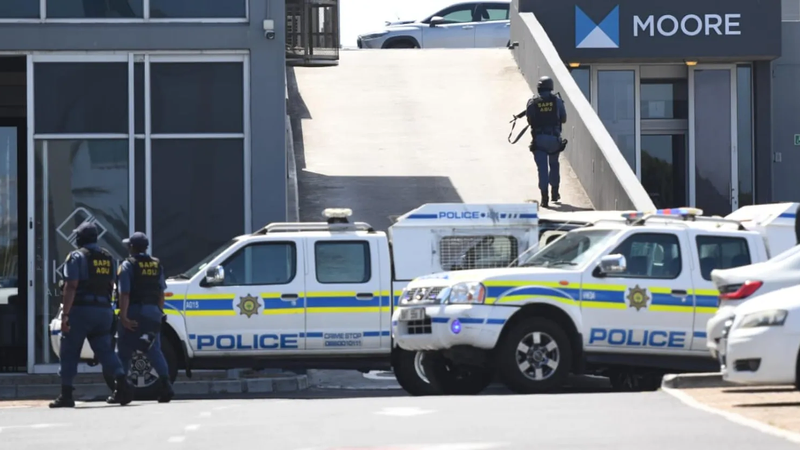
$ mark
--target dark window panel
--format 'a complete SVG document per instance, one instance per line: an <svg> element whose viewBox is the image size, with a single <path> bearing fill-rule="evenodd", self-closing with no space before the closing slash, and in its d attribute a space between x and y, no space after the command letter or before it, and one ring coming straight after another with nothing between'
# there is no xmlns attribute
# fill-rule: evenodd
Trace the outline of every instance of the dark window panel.
<svg viewBox="0 0 800 450"><path fill-rule="evenodd" d="M135 187L134 191L135 197L135 229L138 231L146 232L146 202L145 157L145 141L142 139L135 139L134 165L135 171Z"/></svg>
<svg viewBox="0 0 800 450"><path fill-rule="evenodd" d="M243 107L243 63L153 63L151 67L151 133L240 133L244 132Z"/></svg>
<svg viewBox="0 0 800 450"><path fill-rule="evenodd" d="M47 5L46 14L47 18L143 18L143 0L47 0Z"/></svg>
<svg viewBox="0 0 800 450"><path fill-rule="evenodd" d="M155 256L161 258L168 275L179 274L192 267L198 261L234 237L244 233L244 183L243 140L205 140L201 139L183 140L152 140L152 179L153 249Z"/></svg>
<svg viewBox="0 0 800 450"><path fill-rule="evenodd" d="M246 0L150 0L150 18L246 18Z"/></svg>
<svg viewBox="0 0 800 450"><path fill-rule="evenodd" d="M36 63L34 68L35 133L128 133L128 63Z"/></svg>
<svg viewBox="0 0 800 450"><path fill-rule="evenodd" d="M13 18L33 18L35 19L40 17L39 0L2 0L0 3L0 18L4 19Z"/></svg>
<svg viewBox="0 0 800 450"><path fill-rule="evenodd" d="M145 134L145 87L144 78L145 76L144 63L134 63L134 100L135 134Z"/></svg>

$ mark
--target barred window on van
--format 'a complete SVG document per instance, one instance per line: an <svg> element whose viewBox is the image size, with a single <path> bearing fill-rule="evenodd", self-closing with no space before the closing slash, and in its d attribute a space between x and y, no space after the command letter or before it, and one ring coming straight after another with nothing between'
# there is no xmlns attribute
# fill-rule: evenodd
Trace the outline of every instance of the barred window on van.
<svg viewBox="0 0 800 450"><path fill-rule="evenodd" d="M484 236L447 236L442 238L439 243L439 259L443 270L452 271L491 268L499 268L508 267L518 256L518 240L511 236L498 236L486 235Z"/></svg>

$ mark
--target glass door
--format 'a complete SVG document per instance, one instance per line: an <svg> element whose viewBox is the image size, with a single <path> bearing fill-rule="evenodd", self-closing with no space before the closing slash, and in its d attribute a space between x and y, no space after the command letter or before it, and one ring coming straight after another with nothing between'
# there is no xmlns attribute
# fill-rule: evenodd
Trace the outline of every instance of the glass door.
<svg viewBox="0 0 800 450"><path fill-rule="evenodd" d="M690 72L690 98L692 102L690 122L690 166L693 166L692 189L693 204L704 211L707 215L726 215L738 208L738 186L736 70L735 65L697 65Z"/></svg>
<svg viewBox="0 0 800 450"><path fill-rule="evenodd" d="M687 138L685 132L665 133L653 133L643 132L641 138L641 182L657 208L676 208L688 205L687 199L688 195L688 159Z"/></svg>

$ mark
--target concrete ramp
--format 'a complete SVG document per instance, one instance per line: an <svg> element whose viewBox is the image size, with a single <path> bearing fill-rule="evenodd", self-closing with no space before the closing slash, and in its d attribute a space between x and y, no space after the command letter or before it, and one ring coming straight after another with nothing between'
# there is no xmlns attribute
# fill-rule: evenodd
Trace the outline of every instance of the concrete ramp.
<svg viewBox="0 0 800 450"><path fill-rule="evenodd" d="M288 69L289 97L298 173L300 216L302 220L319 220L325 207L351 207L354 211L354 219L366 221L384 231L391 223L391 218L428 202L520 202L539 199L535 164L528 149L529 135L513 146L507 141L512 115L523 111L531 91L507 49L469 49L465 50L398 50L344 51L337 67L296 67ZM561 204L551 204L552 209L565 211L592 209L592 205L568 163L562 156Z"/></svg>

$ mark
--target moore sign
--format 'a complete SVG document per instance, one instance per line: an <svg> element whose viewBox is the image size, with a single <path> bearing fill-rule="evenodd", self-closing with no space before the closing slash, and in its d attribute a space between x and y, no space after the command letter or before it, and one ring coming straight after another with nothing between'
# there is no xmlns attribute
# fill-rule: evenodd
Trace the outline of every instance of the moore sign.
<svg viewBox="0 0 800 450"><path fill-rule="evenodd" d="M705 14L701 15L689 14L679 18L673 15L663 15L657 18L652 14L643 19L637 15L633 15L633 37L644 35L654 36L657 34L665 37L675 36L679 32L686 36L709 35L741 35L740 24L741 14Z"/></svg>

